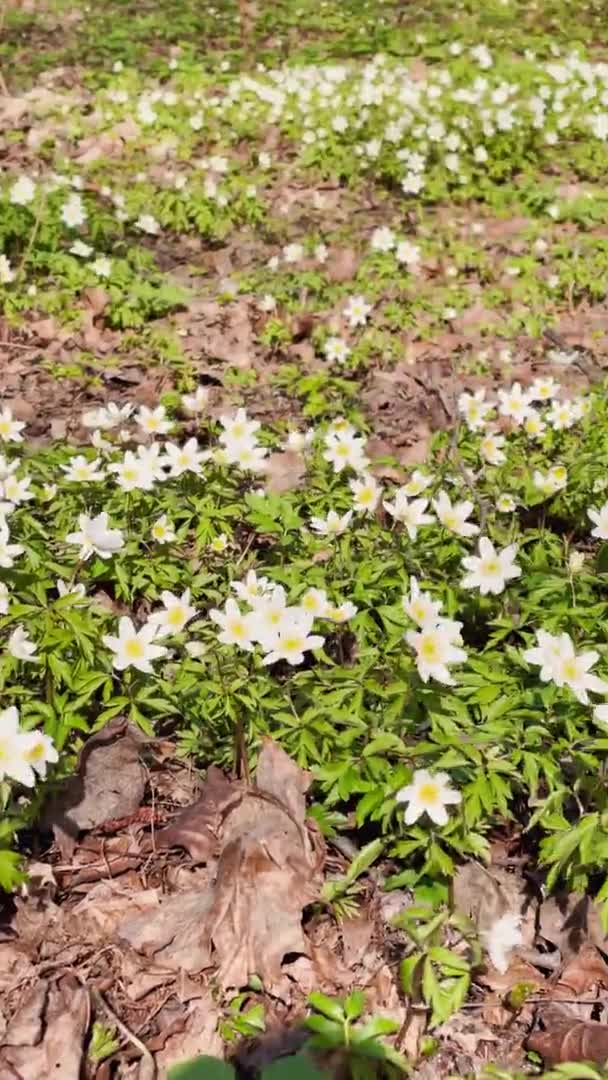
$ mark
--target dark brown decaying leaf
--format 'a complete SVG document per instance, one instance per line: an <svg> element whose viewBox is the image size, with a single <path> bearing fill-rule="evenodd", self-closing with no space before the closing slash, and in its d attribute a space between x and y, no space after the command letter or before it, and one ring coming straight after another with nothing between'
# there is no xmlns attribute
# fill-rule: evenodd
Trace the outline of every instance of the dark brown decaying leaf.
<svg viewBox="0 0 608 1080"><path fill-rule="evenodd" d="M526 1041L526 1048L541 1054L545 1065L553 1065L565 1062L588 1061L601 1064L608 1058L608 1026L596 1021L577 1021L557 1006L550 1006L542 1011L542 1020L546 1030L533 1032Z"/></svg>
<svg viewBox="0 0 608 1080"><path fill-rule="evenodd" d="M210 766L202 791L198 799L181 813L171 825L156 834L155 843L157 848L179 846L187 850L194 862L201 863L217 855L219 829L223 817L231 805L240 800L242 791L215 766Z"/></svg>
<svg viewBox="0 0 608 1080"><path fill-rule="evenodd" d="M165 830L164 839L196 851L200 858L211 860L217 838L218 860L208 887L162 899L158 913L128 918L119 927L119 936L160 963L195 971L217 962L219 983L224 986L244 986L250 974L257 973L268 987L280 978L282 960L287 953L309 954L310 948L302 927L302 909L319 897L325 845L306 822L305 795L310 779L275 743L266 739L259 759L254 789L234 782L228 786L236 793L232 803L218 776L211 777L211 789L203 792L196 804L170 830ZM199 812L198 837L195 806Z"/></svg>
<svg viewBox="0 0 608 1080"><path fill-rule="evenodd" d="M49 806L45 816L45 824L52 827L64 861L72 857L79 831L93 828L113 818L125 817L138 809L145 790L145 772L139 759L142 736L123 719L116 718L88 739L80 754L77 772L65 782L56 798Z"/></svg>

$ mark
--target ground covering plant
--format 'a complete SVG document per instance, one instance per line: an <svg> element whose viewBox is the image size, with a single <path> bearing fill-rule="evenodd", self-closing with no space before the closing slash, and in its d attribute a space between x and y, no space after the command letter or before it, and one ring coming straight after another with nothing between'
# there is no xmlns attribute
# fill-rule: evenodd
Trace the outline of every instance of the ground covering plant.
<svg viewBox="0 0 608 1080"><path fill-rule="evenodd" d="M61 799L98 734L119 720L201 776L216 768L250 786L270 738L312 779L306 802L307 826L343 858L305 907L339 930L367 914L373 890L398 900L386 922L396 943L389 963L408 1017L398 1021L374 1001L367 981L340 994L307 985L294 1012L305 1033L296 1054L252 1068L262 1077L397 1076L431 1061L446 1075L459 1064L439 1057L455 1018L477 1009L480 971L508 978L497 988L504 1031L536 1004L535 970L514 960L528 947L525 910L503 907L485 921L455 901L463 866L493 869L501 844L546 901L554 892L586 899L608 936L608 818L604 763L608 732L608 420L604 371L608 279L608 74L599 3L573 13L561 3L462 5L438 17L437 4L369 2L193 6L79 9L55 0L4 12L0 122L7 163L0 178L0 346L7 351L0 401L0 886L16 909L31 888L31 864L49 844L48 808ZM234 1077L240 1042L268 1034L274 991L252 970L249 984L215 990L225 1062L191 1050L169 1077ZM563 1041L496 1066L475 1062L482 1077L601 1077L608 1047L593 1050L592 1011L588 1039L571 1066ZM118 1066L126 1032L105 1002L88 1034L87 1069ZM40 33L43 47L23 54Z"/></svg>

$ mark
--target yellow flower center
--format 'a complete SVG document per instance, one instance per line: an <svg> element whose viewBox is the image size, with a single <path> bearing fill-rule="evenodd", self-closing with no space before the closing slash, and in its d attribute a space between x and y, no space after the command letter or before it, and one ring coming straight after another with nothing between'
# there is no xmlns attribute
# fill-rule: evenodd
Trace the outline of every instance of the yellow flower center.
<svg viewBox="0 0 608 1080"><path fill-rule="evenodd" d="M422 640L420 648L420 654L423 659L427 661L434 661L438 658L439 652L437 642L432 638L427 637Z"/></svg>
<svg viewBox="0 0 608 1080"><path fill-rule="evenodd" d="M434 804L438 802L440 793L439 786L435 783L430 781L421 785L418 791L418 796L421 801L428 804Z"/></svg>
<svg viewBox="0 0 608 1080"><path fill-rule="evenodd" d="M8 436L10 434L11 426L11 422L7 420L0 420L0 435L4 436Z"/></svg>
<svg viewBox="0 0 608 1080"><path fill-rule="evenodd" d="M34 761L38 761L44 758L45 752L44 745L42 742L38 742L31 747L25 756L27 761L31 762Z"/></svg>
<svg viewBox="0 0 608 1080"><path fill-rule="evenodd" d="M236 620L228 624L228 629L234 637L239 638L245 638L245 627L244 623L240 620Z"/></svg>
<svg viewBox="0 0 608 1080"><path fill-rule="evenodd" d="M566 660L563 665L562 671L564 679L571 681L576 680L578 673L576 662L573 660Z"/></svg>
<svg viewBox="0 0 608 1080"><path fill-rule="evenodd" d="M128 467L123 470L123 479L129 482L134 481L137 477L137 472L134 468Z"/></svg>
<svg viewBox="0 0 608 1080"><path fill-rule="evenodd" d="M135 638L131 638L126 643L125 648L125 652L128 658L133 660L140 659L144 656L144 648L141 642Z"/></svg>
<svg viewBox="0 0 608 1080"><path fill-rule="evenodd" d="M497 575L500 571L500 564L498 558L492 557L486 560L482 565L482 569L486 574L491 575Z"/></svg>
<svg viewBox="0 0 608 1080"><path fill-rule="evenodd" d="M186 614L184 608L177 605L171 608L170 608L167 614L167 621L172 627L182 626L186 619Z"/></svg>

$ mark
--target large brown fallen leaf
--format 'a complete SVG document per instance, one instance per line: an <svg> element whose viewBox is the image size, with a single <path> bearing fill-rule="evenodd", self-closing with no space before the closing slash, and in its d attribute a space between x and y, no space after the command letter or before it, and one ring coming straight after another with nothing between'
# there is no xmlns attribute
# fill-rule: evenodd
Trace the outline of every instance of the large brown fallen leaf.
<svg viewBox="0 0 608 1080"><path fill-rule="evenodd" d="M79 832L93 828L109 820L128 816L139 808L145 789L145 772L139 758L141 743L141 735L123 719L117 717L88 739L79 756L77 772L62 787L57 797L49 806L45 815L45 824L52 827L63 858L70 859L74 851Z"/></svg>
<svg viewBox="0 0 608 1080"><path fill-rule="evenodd" d="M126 919L119 928L119 937L161 963L195 972L212 963L218 965L218 980L224 987L244 985L254 972L269 986L279 979L285 954L309 954L309 945L302 927L302 909L320 896L325 844L307 820L305 797L310 778L273 742L267 738L260 755L254 787L248 788L234 780L230 786L237 796L231 806L215 772L190 813L182 814L171 830L165 830L164 840L195 850L198 857L212 861L216 842L219 855L209 887L160 899L159 911ZM199 812L201 841L197 844L195 807Z"/></svg>
<svg viewBox="0 0 608 1080"><path fill-rule="evenodd" d="M0 1076L20 1080L40 1080L47 1077L59 1077L63 1080L79 1080L84 1056L83 1044L90 1017L89 994L73 976L66 975L54 985L41 981L34 986L29 996L8 1027L0 1047Z"/></svg>
<svg viewBox="0 0 608 1080"><path fill-rule="evenodd" d="M573 893L569 894L557 894L544 901L540 908L539 917L539 935L560 950L564 961L577 956L582 946L588 941L604 951L608 951L608 937L603 930L598 908L590 897Z"/></svg>
<svg viewBox="0 0 608 1080"><path fill-rule="evenodd" d="M608 1057L608 1027L604 1024L594 1021L581 1022L573 1018L557 1006L550 1006L542 1011L542 1020L546 1030L533 1032L526 1041L526 1048L540 1054L545 1064L550 1065L566 1062L589 1061L600 1064L604 1063Z"/></svg>

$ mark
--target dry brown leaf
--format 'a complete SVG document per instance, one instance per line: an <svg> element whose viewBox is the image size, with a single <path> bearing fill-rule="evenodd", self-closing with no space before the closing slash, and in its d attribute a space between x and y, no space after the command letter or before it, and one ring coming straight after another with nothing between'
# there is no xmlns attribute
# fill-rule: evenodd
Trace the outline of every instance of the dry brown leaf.
<svg viewBox="0 0 608 1080"><path fill-rule="evenodd" d="M268 491L279 494L303 486L306 474L306 462L302 454L292 450L287 450L273 453L266 459L264 468L265 486Z"/></svg>
<svg viewBox="0 0 608 1080"><path fill-rule="evenodd" d="M94 318L98 316L104 311L108 304L110 299L109 295L105 289L101 286L90 286L83 289L82 295Z"/></svg>
<svg viewBox="0 0 608 1080"><path fill-rule="evenodd" d="M526 1041L526 1048L540 1054L545 1064L552 1065L566 1062L589 1061L602 1065L608 1057L608 1026L596 1021L577 1021L557 1006L548 1006L541 1014L545 1030L533 1032Z"/></svg>
<svg viewBox="0 0 608 1080"><path fill-rule="evenodd" d="M195 971L210 965L213 946L219 966L218 979L223 986L244 986L250 973L257 973L269 987L280 977L282 960L287 953L309 954L309 946L302 929L302 909L319 897L325 848L319 836L306 823L305 793L310 779L275 743L266 739L259 759L254 789L233 784L238 797L224 812L218 835L219 859L208 888L163 898L158 915L130 918L120 925L119 935L135 948L168 965ZM196 839L196 816L188 816L183 840L207 857L214 840L217 807L199 799L201 842ZM179 829L171 834L173 843L180 839Z"/></svg>
<svg viewBox="0 0 608 1080"><path fill-rule="evenodd" d="M194 1001L190 1005L183 1030L169 1037L163 1048L156 1056L156 1063L161 1075L166 1075L165 1070L181 1061L201 1055L222 1056L224 1048L223 1041L217 1029L221 1011L210 992L206 991L202 1000Z"/></svg>
<svg viewBox="0 0 608 1080"><path fill-rule="evenodd" d="M577 956L582 946L588 941L604 951L608 951L608 938L602 928L599 911L591 898L572 893L567 895L557 894L544 901L539 910L539 935L558 948L564 960Z"/></svg>
<svg viewBox="0 0 608 1080"><path fill-rule="evenodd" d="M91 829L111 819L127 816L139 808L145 789L145 772L139 760L142 735L122 718L116 718L88 739L79 756L77 773L66 781L55 799L51 802L45 815L45 824L52 827L64 860L71 858L80 831Z"/></svg>
<svg viewBox="0 0 608 1080"><path fill-rule="evenodd" d="M593 945L587 944L581 948L579 953L571 959L562 972L553 992L555 997L570 997L589 993L593 989L601 988L608 989L608 966L598 950Z"/></svg>
<svg viewBox="0 0 608 1080"><path fill-rule="evenodd" d="M356 273L359 262L359 256L354 248L346 247L348 248L336 248L331 252L325 265L325 275L330 282L338 284L348 282L352 280Z"/></svg>
<svg viewBox="0 0 608 1080"><path fill-rule="evenodd" d="M50 987L46 982L40 982L33 989L29 998L8 1026L0 1051L0 1076L10 1077L14 1080L40 1080L47 1077L59 1077L63 1080L79 1080L84 1056L83 1041L89 1024L90 1012L88 991L72 976L65 976L55 985Z"/></svg>

